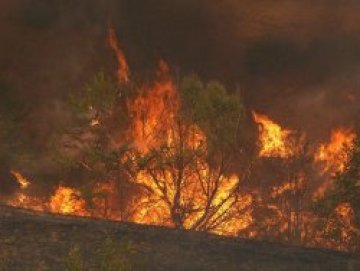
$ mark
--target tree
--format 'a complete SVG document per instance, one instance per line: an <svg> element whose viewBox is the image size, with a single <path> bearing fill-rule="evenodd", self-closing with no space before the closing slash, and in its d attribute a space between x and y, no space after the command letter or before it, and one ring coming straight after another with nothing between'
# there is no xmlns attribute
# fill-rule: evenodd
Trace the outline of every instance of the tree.
<svg viewBox="0 0 360 271"><path fill-rule="evenodd" d="M115 219L126 219L124 212L127 198L118 187L126 184L126 179L122 177L118 160L126 146L126 142L121 142L121 131L126 130L128 119L128 114L126 103L127 86L117 83L113 78L100 71L83 89L70 95L68 101L73 116L73 120L66 131L58 135L54 142L54 155L63 170L61 178L65 183L80 189L81 195L85 200L91 215ZM116 197L116 204L111 202Z"/></svg>
<svg viewBox="0 0 360 271"><path fill-rule="evenodd" d="M257 191L257 196L255 200L253 215L255 223L248 229L255 238L299 244L304 243L308 233L306 229L308 220L307 216L310 204L307 204L311 196L309 189L309 183L314 173L312 163L312 153L308 143L304 135L300 133L293 133L288 140L291 140L291 155L285 157L269 156L261 157L257 159L254 165L254 173L252 177L252 190Z"/></svg>
<svg viewBox="0 0 360 271"><path fill-rule="evenodd" d="M360 139L358 135L351 147L347 149L347 154L348 160L343 171L338 172L334 178L334 185L325 194L323 198L316 203L316 212L319 217L320 232L324 239L328 241L329 245L341 249L356 251L360 249L359 243L360 239L360 154Z"/></svg>
<svg viewBox="0 0 360 271"><path fill-rule="evenodd" d="M179 228L185 228L206 231L224 230L225 223L228 231L237 231L244 225L244 212L250 201L249 197L242 198L239 187L240 183L238 178L229 174L231 167L241 153L240 140L241 129L243 125L245 116L244 109L240 99L236 94L228 94L225 88L218 82L202 83L196 76L183 78L177 93L177 86L167 81L155 87L148 93L134 102L134 107L142 109L133 111L134 121L133 131L140 131L134 136L135 142L134 147L128 151L124 160L124 166L133 182L137 183L143 187L146 195L140 206L144 211L139 219L149 223L169 224ZM155 104L149 104L149 95L160 98ZM156 113L153 106L160 109Z"/></svg>
<svg viewBox="0 0 360 271"><path fill-rule="evenodd" d="M72 97L72 103L79 109L77 115L85 128L77 129L78 133L73 134L70 141L78 147L71 147L70 166L81 175L89 186L109 180L121 185L119 197L131 197L126 202L122 211L127 213L122 219L151 224L169 225L177 227L204 231L235 232L249 224L249 214L246 209L251 204L251 196L241 194L239 178L232 174L239 158L245 154L242 148L245 118L245 111L238 94L229 94L223 85L216 82L205 84L195 76L186 77L177 85L170 75L166 67L163 63L157 82L150 84L144 84L140 87L133 84L119 85L101 73L80 94ZM67 162L70 155L65 155ZM84 141L84 134L88 135Z"/></svg>

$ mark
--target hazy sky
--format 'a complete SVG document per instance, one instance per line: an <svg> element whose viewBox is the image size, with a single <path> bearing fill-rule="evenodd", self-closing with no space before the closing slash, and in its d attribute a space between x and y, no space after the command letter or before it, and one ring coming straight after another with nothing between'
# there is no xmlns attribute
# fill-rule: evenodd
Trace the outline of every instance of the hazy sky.
<svg viewBox="0 0 360 271"><path fill-rule="evenodd" d="M112 70L116 64L112 54L106 45L105 38L107 25L112 22L121 40L131 68L138 72L150 70L161 57L184 74L194 72L207 79L218 79L231 86L238 86L241 90L248 107L267 114L290 127L305 129L309 135L318 138L326 136L331 127L350 124L359 119L360 77L360 0L224 0L135 0L82 1L64 0L60 1L36 0L0 0L0 89L1 107L9 100L21 107L29 122L37 118L38 127L33 128L35 135L47 134L44 124L62 114L53 110L54 102L70 90L78 89L99 69Z"/></svg>

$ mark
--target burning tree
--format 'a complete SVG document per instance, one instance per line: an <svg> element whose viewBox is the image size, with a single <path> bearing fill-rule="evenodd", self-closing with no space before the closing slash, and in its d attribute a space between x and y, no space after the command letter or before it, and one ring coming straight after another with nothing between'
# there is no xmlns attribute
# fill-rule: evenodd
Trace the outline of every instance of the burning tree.
<svg viewBox="0 0 360 271"><path fill-rule="evenodd" d="M101 207L122 211L114 217L141 223L174 226L174 227L233 234L251 224L250 207L252 199L250 195L243 195L240 190L240 179L234 173L235 163L244 153L241 144L243 140L242 130L245 118L245 111L238 94L229 94L223 85L216 82L205 84L195 76L186 77L180 82L175 82L170 74L169 67L161 61L156 81L138 86L125 80L115 83L103 74L99 74L92 83L85 88L84 92L72 98L73 103L80 109L79 119L84 124L76 135L72 134L71 160L72 176L76 172L85 179L84 187L91 187L90 203L95 206L99 199L94 199L93 186L104 183L113 187L105 192L105 197L116 194L116 202L108 202ZM122 207L118 206L120 201L126 201ZM245 173L242 178L247 178Z"/></svg>
<svg viewBox="0 0 360 271"><path fill-rule="evenodd" d="M347 144L342 146L347 160L342 163L334 177L334 181L331 187L325 192L324 196L317 201L316 209L319 220L319 224L321 229L319 233L324 240L327 240L326 245L340 249L345 250L359 251L360 229L360 148L360 140L358 136L352 136L352 144Z"/></svg>
<svg viewBox="0 0 360 271"><path fill-rule="evenodd" d="M108 44L117 58L118 68L112 77L107 72L99 72L83 89L70 96L70 104L61 104L66 110L66 120L52 137L51 149L46 148L46 160L58 161L62 167L56 167L56 177L46 179L46 195L38 194L30 179L18 171L16 164L9 165L10 156L16 156L20 143L11 145L17 127L9 116L0 110L0 179L9 197L4 199L8 204L37 210L126 221L248 237L335 248L346 250L358 250L359 232L359 167L359 140L351 144L356 136L351 129L334 129L329 142L317 146L308 142L305 134L283 127L267 116L253 112L253 129L259 128L255 140L240 97L237 93L231 92L218 82L205 83L195 76L174 79L167 64L162 60L152 82L135 80L113 29L108 30ZM316 211L310 208L315 198L318 202ZM252 153L256 142L258 147L256 155ZM344 151L344 145L350 147L349 151Z"/></svg>
<svg viewBox="0 0 360 271"><path fill-rule="evenodd" d="M311 188L309 183L315 175L313 164L313 155L311 147L304 134L287 128L282 127L267 116L258 114L254 112L253 115L255 121L258 125L259 133L259 143L258 158L254 166L255 170L252 178L252 182L255 186L253 189L257 191L256 202L253 213L254 221L253 227L249 228L250 234L255 237L262 239L266 239L298 244L304 243L309 237L308 220L311 198Z"/></svg>
<svg viewBox="0 0 360 271"><path fill-rule="evenodd" d="M129 132L130 136L133 140L131 146L122 159L124 168L132 180L143 188L141 200L136 208L141 211L134 213L134 220L152 224L172 225L176 227L206 231L212 231L224 233L238 231L250 224L249 217L245 211L251 202L251 197L241 195L239 178L235 175L231 176L230 170L236 156L241 152L239 136L244 118L244 109L237 95L229 95L223 86L215 82L204 84L196 77L187 77L181 83L179 88L166 73L166 66L162 65L163 78L139 97L129 103L129 108L132 115L132 122Z"/></svg>

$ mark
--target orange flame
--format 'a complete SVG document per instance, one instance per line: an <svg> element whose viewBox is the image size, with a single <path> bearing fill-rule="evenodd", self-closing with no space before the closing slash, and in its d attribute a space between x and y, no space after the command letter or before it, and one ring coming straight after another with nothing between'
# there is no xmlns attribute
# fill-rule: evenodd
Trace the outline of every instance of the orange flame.
<svg viewBox="0 0 360 271"><path fill-rule="evenodd" d="M13 174L19 184L21 188L21 189L25 189L29 187L30 183L30 181L25 178L22 174L14 170L13 171L12 169L11 174Z"/></svg>
<svg viewBox="0 0 360 271"><path fill-rule="evenodd" d="M258 114L253 111L253 116L255 121L259 126L259 139L261 146L259 154L260 157L274 157L287 158L294 155L293 147L289 137L293 131L287 129L283 129L281 126L274 122L266 116Z"/></svg>
<svg viewBox="0 0 360 271"><path fill-rule="evenodd" d="M84 216L88 215L85 206L85 202L80 196L80 192L74 189L67 187L59 186L54 194L51 198L49 203L51 212L63 214L71 214L75 215Z"/></svg>
<svg viewBox="0 0 360 271"><path fill-rule="evenodd" d="M20 191L19 191L10 199L7 202L10 206L26 208L31 209L38 211L43 211L45 210L44 203L42 200L36 197L28 196L28 191L29 187L32 183L19 172L12 169L11 174L13 174L20 186Z"/></svg>
<svg viewBox="0 0 360 271"><path fill-rule="evenodd" d="M351 146L356 136L354 132L350 129L337 128L339 129L334 129L331 133L330 142L321 144L317 151L315 155L315 161L322 163L322 174L327 172L332 173L341 172L345 169L345 165L348 159L348 155L345 149Z"/></svg>
<svg viewBox="0 0 360 271"><path fill-rule="evenodd" d="M171 139L171 127L178 109L179 104L179 100L175 85L169 74L169 70L165 62L161 61L158 73L160 80L150 87L145 87L139 92L144 93L134 100L128 103L129 110L133 118L133 121L129 136L133 139L136 146L141 153L146 153L165 137L169 144Z"/></svg>
<svg viewBox="0 0 360 271"><path fill-rule="evenodd" d="M124 83L128 83L129 81L129 69L125 55L122 50L117 39L116 34L114 29L110 27L108 31L108 41L109 45L114 52L116 56L118 64L117 77L119 82Z"/></svg>

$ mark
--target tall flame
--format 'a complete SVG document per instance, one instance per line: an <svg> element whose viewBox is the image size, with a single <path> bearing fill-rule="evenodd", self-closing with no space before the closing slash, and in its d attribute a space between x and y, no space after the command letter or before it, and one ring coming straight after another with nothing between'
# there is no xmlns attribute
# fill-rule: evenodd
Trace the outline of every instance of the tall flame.
<svg viewBox="0 0 360 271"><path fill-rule="evenodd" d="M195 150L195 164L182 168L183 178L179 200L179 205L184 210L191 210L184 219L183 224L184 228L200 230L205 230L200 227L193 227L205 216L205 205L211 214L207 217L210 227L206 229L218 234L235 235L241 230L246 229L253 223L254 200L262 200L262 195L244 194L240 196L230 197L240 182L239 176L226 176L210 166L206 159L208 149L206 135L195 123L184 124L179 121L178 112L181 105L177 86L170 74L168 65L161 60L157 74L158 80L152 84L142 86L138 91L139 95L135 98L127 101L131 122L129 128L125 133L126 140L131 143L141 157L147 157L154 152L166 151L166 156L155 162L161 164L161 170L152 169L148 170L140 166L134 174L134 182L144 190L126 206L126 219L137 223L174 226L171 207L174 203L178 187L175 180L180 173L172 161L181 158L177 150ZM7 203L13 206L18 206L40 211L47 211L60 214L99 217L117 220L124 220L122 210L113 208L118 202L117 185L113 182L101 182L92 187L93 194L103 195L93 199L91 208L78 189L60 185L49 198L42 198L30 195L31 182L15 169L12 173L20 186L19 191ZM282 127L267 116L253 112L254 121L258 124L260 149L258 157L275 157L287 159L298 154L293 138L294 131ZM276 213L277 218L266 219L267 228L277 227L280 234L292 229L289 222L297 221L296 210L286 202L286 198L294 198L306 188L305 174L296 181L292 180L273 187L269 195L272 201L267 204L268 209ZM350 129L336 129L331 133L330 142L321 144L315 153L315 159L321 166L321 173L333 173L344 171L348 155L345 147L351 146L356 134ZM128 64L125 55L122 51L113 28L108 28L108 44L116 55L118 66L116 75L119 83L126 84L130 81ZM349 203L342 203L334 211L346 226L353 227L354 211ZM214 184L214 178L218 187L211 196L212 200L208 205L209 192ZM93 120L90 125L95 126L99 125L98 120ZM312 219L303 213L304 221ZM275 205L281 201L283 205ZM256 235L255 229L251 234ZM324 185L321 189L327 189Z"/></svg>
<svg viewBox="0 0 360 271"><path fill-rule="evenodd" d="M255 121L259 126L259 139L261 146L259 154L260 157L274 157L287 158L295 154L290 140L291 130L282 128L281 126L273 121L267 116L258 114L253 111L253 116Z"/></svg>
<svg viewBox="0 0 360 271"><path fill-rule="evenodd" d="M118 81L122 83L128 83L129 81L129 69L125 55L121 48L117 39L116 34L114 29L110 27L108 30L108 41L109 45L115 54L118 62L117 77Z"/></svg>
<svg viewBox="0 0 360 271"><path fill-rule="evenodd" d="M158 73L159 80L149 87L143 87L140 91L142 94L133 101L128 101L128 107L133 119L130 131L129 137L133 139L136 146L142 153L146 153L157 144L165 137L167 138L168 144L171 139L170 131L179 106L179 99L175 84L174 83L169 74L169 69L167 65L164 61L160 61Z"/></svg>
<svg viewBox="0 0 360 271"><path fill-rule="evenodd" d="M139 152L146 156L153 148L159 150L166 146L166 157L171 160L178 156L179 147L204 153L207 152L205 133L195 124L186 126L178 122L177 116L180 103L177 87L169 73L169 69L165 62L161 61L159 67L158 75L159 79L151 86L146 86L139 92L143 93L133 101L128 103L132 118L132 123L128 135ZM204 209L208 200L203 191L202 181L216 179L214 170L200 156L196 158L195 167L187 166L183 169L183 178L180 189L175 184L179 169L172 164L165 163L161 170L140 170L135 178L137 183L147 188L147 192L134 203L132 207L134 210L132 220L139 223L173 226L169 205L173 205L177 191L181 189L180 204L181 208L197 210L187 214L183 226L190 229L206 214ZM242 201L236 202L231 196L233 190L239 182L238 176L228 177L220 176L218 191L213 195L212 205L208 207L218 210L212 214L209 224L214 223L222 217L226 217L227 210L234 206L238 206L239 213L232 219L226 219L226 226L213 228L213 231L222 234L234 234L239 230L247 227L252 222L250 213L244 214L240 210L249 206L253 200L250 196L244 197Z"/></svg>

